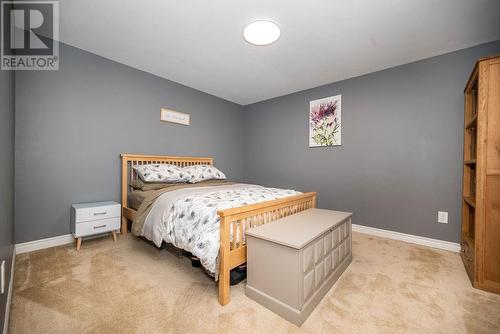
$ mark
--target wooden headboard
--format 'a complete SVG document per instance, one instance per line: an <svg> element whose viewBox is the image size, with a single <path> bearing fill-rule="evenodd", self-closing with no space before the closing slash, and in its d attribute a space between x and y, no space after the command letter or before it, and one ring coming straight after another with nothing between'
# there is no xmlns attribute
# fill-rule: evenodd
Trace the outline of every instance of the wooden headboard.
<svg viewBox="0 0 500 334"><path fill-rule="evenodd" d="M128 193L132 190L130 183L138 177L132 167L134 165L150 164L159 163L166 163L176 165L181 167L195 165L214 165L214 158L192 157L166 156L148 155L125 154L121 154L122 164L122 177L121 181L122 195L122 233L127 233L127 219L132 220L136 211L128 207Z"/></svg>

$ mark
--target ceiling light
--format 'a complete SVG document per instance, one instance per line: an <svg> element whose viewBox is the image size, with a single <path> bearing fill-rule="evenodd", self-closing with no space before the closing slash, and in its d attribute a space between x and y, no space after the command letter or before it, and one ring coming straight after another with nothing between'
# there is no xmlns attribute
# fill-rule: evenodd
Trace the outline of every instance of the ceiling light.
<svg viewBox="0 0 500 334"><path fill-rule="evenodd" d="M243 35L246 41L252 44L261 46L265 45L269 45L273 43L279 39L280 35L280 29L275 23L270 21L261 20L250 23L246 26L243 32Z"/></svg>

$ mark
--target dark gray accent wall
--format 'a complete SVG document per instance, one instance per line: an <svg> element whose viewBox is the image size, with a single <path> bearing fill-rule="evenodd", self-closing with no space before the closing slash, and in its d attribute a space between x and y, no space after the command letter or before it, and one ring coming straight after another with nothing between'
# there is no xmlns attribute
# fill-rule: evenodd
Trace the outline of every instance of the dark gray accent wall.
<svg viewBox="0 0 500 334"><path fill-rule="evenodd" d="M463 88L477 58L500 53L500 41L479 46L362 76L277 98L244 107L244 122L246 126L245 175L247 181L271 186L295 188L305 191L317 191L320 208L355 212L353 223L422 236L457 242L460 234L463 121ZM309 101L342 93L342 146L327 148L308 148L308 115ZM449 211L448 225L437 223L437 210Z"/></svg>
<svg viewBox="0 0 500 334"><path fill-rule="evenodd" d="M60 70L51 72L16 72L16 243L62 235L70 233L70 207L72 203L106 200L120 201L120 153L127 153L215 157L217 165L234 181L243 178L243 139L240 133L242 122L241 106L109 60L67 45L62 44L60 50ZM160 107L166 107L191 114L192 126L183 126L160 121Z"/></svg>
<svg viewBox="0 0 500 334"><path fill-rule="evenodd" d="M9 71L0 71L0 156L1 154L0 172L0 261L6 261L6 292L0 295L0 331L2 331L4 326L7 296L11 272L12 256L14 248L14 125L15 121L14 106L14 73Z"/></svg>

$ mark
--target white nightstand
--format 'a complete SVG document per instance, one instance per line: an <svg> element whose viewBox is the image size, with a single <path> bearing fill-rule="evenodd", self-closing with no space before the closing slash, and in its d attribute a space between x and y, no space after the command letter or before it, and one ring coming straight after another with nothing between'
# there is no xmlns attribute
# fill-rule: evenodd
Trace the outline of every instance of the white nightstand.
<svg viewBox="0 0 500 334"><path fill-rule="evenodd" d="M120 230L121 214L121 205L118 203L110 201L106 202L101 202L77 204L72 205L71 210L71 231L75 237L77 250L81 248L82 237L111 232L114 241L116 241L116 230Z"/></svg>

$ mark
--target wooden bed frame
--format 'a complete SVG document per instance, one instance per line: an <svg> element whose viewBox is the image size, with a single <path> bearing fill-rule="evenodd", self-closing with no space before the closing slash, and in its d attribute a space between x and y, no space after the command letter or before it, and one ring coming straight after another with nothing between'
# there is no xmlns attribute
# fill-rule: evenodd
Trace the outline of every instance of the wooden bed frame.
<svg viewBox="0 0 500 334"><path fill-rule="evenodd" d="M220 305L226 305L230 300L230 270L246 262L246 245L243 237L246 229L271 222L277 219L305 210L316 207L316 192L308 192L296 196L228 209L218 211L220 222L219 287L218 298ZM131 190L130 183L138 177L130 166L155 163L168 163L183 167L193 165L214 165L214 158L208 158L165 156L122 154L122 223L121 230L122 234L126 234L128 230L128 221L134 221L136 210L128 207L128 195ZM231 231L234 231L233 238L231 238Z"/></svg>

